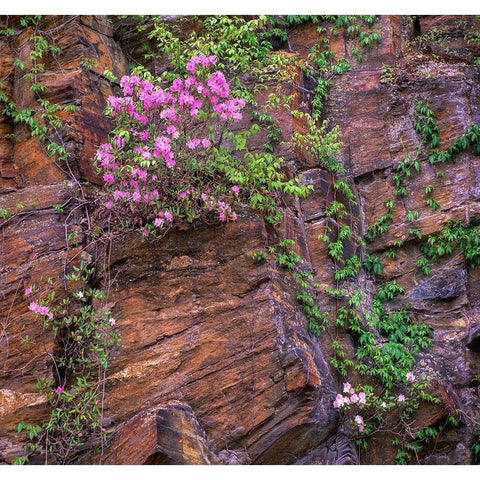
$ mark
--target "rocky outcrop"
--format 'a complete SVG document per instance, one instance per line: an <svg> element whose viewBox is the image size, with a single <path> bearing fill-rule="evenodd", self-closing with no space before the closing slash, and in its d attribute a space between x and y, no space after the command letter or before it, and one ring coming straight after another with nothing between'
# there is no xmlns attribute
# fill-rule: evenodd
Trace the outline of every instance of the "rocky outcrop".
<svg viewBox="0 0 480 480"><path fill-rule="evenodd" d="M104 427L111 431L100 456L87 449L79 453L77 463L132 464L320 464L394 463L395 452L388 434L374 435L367 451L359 454L347 432L340 430L338 414L331 404L342 383L329 364L333 328L318 339L311 334L295 299L295 282L274 264L254 262L248 252L262 250L276 234L259 216L244 210L237 222L170 232L158 246L142 242L135 236L116 237L106 259L113 280L109 300L122 342L115 355L105 383ZM428 99L439 121L441 146L447 146L473 122L480 123L479 69L470 62L475 48L465 40L465 28L474 18L420 17L412 22L401 16L380 17L381 44L365 54L362 64L352 54L353 42L342 33L331 38L332 50L350 59L354 69L334 81L324 115L340 126L344 145L339 158L346 166L361 203L348 217L356 234L365 234L367 226L385 213L384 199L395 198L391 177L393 168L410 153L415 155L421 139L414 129L413 111L415 99ZM478 417L479 393L480 308L479 271L469 268L460 253L440 261L433 275L425 278L415 265L420 255L420 241L408 232L413 225L425 235L438 233L447 218L465 221L480 213L480 157L466 151L455 163L439 167L447 176L441 180L422 155L422 171L411 179L409 196L394 203L395 222L384 236L367 245L367 253L379 255L386 263L382 278L403 284L416 321L425 321L435 332L433 347L419 357L418 374L433 374L432 392L443 399L440 406L422 408L414 419L417 425L435 425L460 409L465 419L443 436L438 451L426 456L423 463L468 463L472 429ZM82 257L88 263L104 252L67 246L64 223L80 226L86 220L69 208L65 182L71 181L23 126L15 125L4 115L0 117L0 207L17 216L1 225L0 286L0 462L9 463L19 455L22 438L14 432L15 423L27 419L31 424L47 417L46 397L35 392L36 377L53 378L51 356L56 341L31 316L23 297L24 288L43 277L61 280L65 255ZM103 75L105 68L120 76L127 73L129 60L141 54L142 35L129 27L131 21L79 16L46 18L44 28L52 30L62 51L57 64L49 63L41 79L47 86L46 97L54 103L78 105L78 112L64 118L63 133L71 158L69 167L80 181L99 182L90 158L111 127L101 112L113 88ZM289 202L282 228L293 239L320 286L331 286L334 268L320 239L328 222L324 212L333 198L332 174L311 164L288 146L280 146L291 170L316 190L302 202ZM0 77L6 77L6 92L25 108L33 102L24 79L10 70L14 58L30 61L24 33L12 43L0 40ZM293 54L306 57L318 38L315 25L304 24L289 31L289 48ZM432 33L423 54L408 46L421 34L440 28L449 50L441 49ZM289 87L299 103L309 106L308 79L299 77L299 88ZM432 183L441 208L434 213L426 204L422 189ZM384 253L400 238L405 246L394 263ZM285 136L302 125L286 116L281 118ZM412 225L404 221L409 209L421 213ZM371 289L371 279L363 277L358 282L367 295ZM320 307L331 310L334 301L322 297ZM396 68L392 78L385 77L385 64ZM351 346L347 333L339 341ZM151 66L157 73L163 67L155 62ZM361 250L352 243L349 255ZM53 207L64 204L64 214Z"/></svg>

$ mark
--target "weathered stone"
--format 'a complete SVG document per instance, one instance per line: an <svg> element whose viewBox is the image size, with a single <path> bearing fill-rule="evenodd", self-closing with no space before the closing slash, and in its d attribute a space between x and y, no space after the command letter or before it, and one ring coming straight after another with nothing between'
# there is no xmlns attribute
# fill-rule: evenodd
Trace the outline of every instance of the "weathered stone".
<svg viewBox="0 0 480 480"><path fill-rule="evenodd" d="M78 105L78 112L60 117L70 165L56 165L26 127L0 115L0 206L15 216L2 224L0 267L0 462L10 463L22 453L23 436L13 432L16 422L41 423L50 414L44 396L35 393L36 378L53 379L50 355L57 343L29 311L22 292L42 277L61 281L66 258L80 257L89 263L100 256L109 266L111 279L110 304L122 342L107 373L103 427L113 431L103 447L102 464L323 464L394 463L396 452L389 432L372 435L367 452L357 453L351 431L345 428L332 404L341 382L329 364L332 338L342 343L348 355L355 354L354 338L330 324L322 337L314 338L296 301L296 281L270 259L265 264L254 263L248 252L263 250L278 233L266 227L261 217L244 210L236 223L171 231L159 244L142 243L135 235L114 236L110 256L102 257L100 245L89 245L87 251L66 246L65 222L68 214L71 229L87 221L68 208L64 181L72 181L69 170L80 180L101 184L91 158L112 127L102 114L107 99L119 87L103 78L105 68L120 77L128 72L128 60L143 61L142 45L155 43L129 19L88 16L46 16L40 27L50 32L63 51L58 58L45 58L46 69L38 78L48 86L44 97L53 103ZM461 409L460 428L447 430L438 438L441 453L425 451L420 461L426 464L464 464L470 461L468 448L474 423L478 420L478 389L480 302L480 272L467 266L462 253L443 258L427 278L416 265L425 236L438 233L449 219L467 221L480 214L480 159L471 150L459 155L455 164L428 165L426 147L422 147L421 170L406 181L408 197L396 198L392 177L395 167L409 154L415 156L422 140L415 131L415 100L429 100L440 129L440 149L445 149L474 122L480 122L480 75L471 62L477 47L465 40L465 33L475 25L473 17L423 16L413 21L401 16L383 16L373 28L380 30L383 42L366 52L361 64L351 52L359 42L348 38L343 28L328 38L337 57L346 56L354 69L333 81L323 115L340 126L343 148L339 157L348 169L347 179L361 200L343 220L352 227L356 239L345 246L345 255L379 254L386 264L380 280L395 280L407 289L405 297L392 302L392 309L408 303L415 322L425 322L435 330L431 349L420 353L414 374L433 377L431 393L442 399L438 406L422 405L413 420L415 427L438 425ZM333 286L333 265L322 237L334 223L324 213L334 200L346 201L333 187L334 177L292 147L289 138L294 131L305 131L305 123L286 112L274 111L285 140L274 148L287 160L285 171L289 177L299 174L302 183L315 185L315 193L300 201L287 198L282 234L295 240L306 269L312 272L321 292ZM0 72L6 91L21 107L32 108L37 105L28 79L11 72L15 57L31 68L30 28L13 40L0 39ZM305 60L318 39L317 25L306 23L289 31L290 54ZM295 80L282 86L281 94L294 95L295 108L310 112L314 80L296 70ZM387 233L361 249L357 244L369 225L385 213L385 199L395 199L394 220ZM449 53L432 41L422 54L409 48L406 41L443 27ZM355 281L366 305L373 292L373 279L364 274ZM88 443L77 459L79 463L96 463L101 460ZM318 307L334 314L338 301L319 293ZM430 183L440 207L435 213L427 206L424 188ZM384 255L397 239L406 242L395 261ZM152 59L149 68L159 74L169 65L167 59ZM264 131L248 143L256 152L266 140ZM180 24L184 35L199 27L193 18ZM381 71L384 64L396 67L392 81ZM276 84L256 96L261 106ZM420 218L409 224L406 213L417 210ZM410 228L422 229L422 241L409 233ZM250 126L249 115L245 115L239 128ZM65 204L65 214L59 214L53 205ZM162 19L175 25L176 17ZM363 383L358 374L350 381Z"/></svg>
<svg viewBox="0 0 480 480"><path fill-rule="evenodd" d="M162 464L184 464L195 465L221 463L209 449L205 434L190 407L179 402L170 402L169 404L145 410L120 426L111 439L105 446L101 460L103 464L134 464L155 465Z"/></svg>

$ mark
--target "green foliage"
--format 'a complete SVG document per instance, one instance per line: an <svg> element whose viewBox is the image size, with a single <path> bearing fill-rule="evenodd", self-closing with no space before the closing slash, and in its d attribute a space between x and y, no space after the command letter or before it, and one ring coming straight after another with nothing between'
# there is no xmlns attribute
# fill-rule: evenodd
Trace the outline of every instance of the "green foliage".
<svg viewBox="0 0 480 480"><path fill-rule="evenodd" d="M55 56L60 53L60 48L49 41L50 35L40 30L39 25L42 15L38 15L31 17L22 17L19 22L23 28L34 27L34 34L28 37L27 46L30 51L29 56L32 62L32 66L27 72L24 61L15 58L12 63L12 67L24 72L23 77L31 82L29 89L34 93L37 105L33 108L21 108L9 98L3 89L4 85L0 84L0 102L3 106L2 113L12 119L15 124L25 124L29 129L32 136L36 136L46 144L46 149L49 155L55 156L62 161L67 161L68 155L62 141L58 142L58 130L63 126L58 113L63 112L72 112L72 105L62 106L50 103L42 97L46 90L46 86L38 81L38 73L45 71L45 65L41 62L46 54Z"/></svg>
<svg viewBox="0 0 480 480"><path fill-rule="evenodd" d="M415 106L417 121L414 128L416 132L422 135L423 141L429 145L431 149L436 149L439 145L439 127L435 120L435 116L433 110L431 110L429 102L418 100Z"/></svg>
<svg viewBox="0 0 480 480"><path fill-rule="evenodd" d="M383 271L384 266L382 262L379 257L375 255L371 255L367 254L363 263L364 266L368 272L372 272L376 275L380 275Z"/></svg>
<svg viewBox="0 0 480 480"><path fill-rule="evenodd" d="M422 239L422 235L420 229L412 228L409 229L409 234L414 236L418 238L420 240Z"/></svg>
<svg viewBox="0 0 480 480"><path fill-rule="evenodd" d="M472 453L472 464L475 465L480 465L480 424L477 424L477 425L474 431L472 444L470 448Z"/></svg>
<svg viewBox="0 0 480 480"><path fill-rule="evenodd" d="M292 116L299 119L305 120L308 127L306 133L295 131L292 137L293 146L297 148L318 165L332 171L332 173L342 175L346 173L345 167L335 159L343 145L339 140L340 131L338 126L331 129L328 128L328 122L324 121L320 127L316 122L313 117L306 113L294 110Z"/></svg>
<svg viewBox="0 0 480 480"><path fill-rule="evenodd" d="M0 217L5 220L8 220L12 216L6 209L2 208L0 208Z"/></svg>
<svg viewBox="0 0 480 480"><path fill-rule="evenodd" d="M394 222L393 212L394 204L393 200L388 199L383 203L387 210L387 213L383 215L372 224L367 227L367 233L365 237L368 242L371 242L375 240L375 238L383 236L390 228L390 224Z"/></svg>
<svg viewBox="0 0 480 480"><path fill-rule="evenodd" d="M301 262L301 257L293 250L296 244L294 240L288 238L283 240L279 244L280 252L277 257L277 261L278 265L285 269L293 271L297 264Z"/></svg>
<svg viewBox="0 0 480 480"><path fill-rule="evenodd" d="M386 83L392 83L397 75L398 67L397 67L393 65L389 65L383 64L382 67L382 73L380 79L381 82Z"/></svg>
<svg viewBox="0 0 480 480"><path fill-rule="evenodd" d="M463 252L468 263L473 267L480 265L480 235L479 233L480 219L472 218L467 226L460 221L452 222L448 222L439 234L428 236L427 242L421 246L421 250L425 257L425 261L420 259L417 263L421 262L420 268L428 262L426 261L438 262L443 256L450 255L454 252L454 248L458 246L459 250Z"/></svg>
<svg viewBox="0 0 480 480"><path fill-rule="evenodd" d="M424 275L428 275L430 272L430 263L427 258L423 257L422 257L418 259L416 263L417 267L421 269L424 274Z"/></svg>
<svg viewBox="0 0 480 480"><path fill-rule="evenodd" d="M438 210L440 207L440 205L438 201L433 198L427 198L426 201L427 206L429 206L434 212Z"/></svg>
<svg viewBox="0 0 480 480"><path fill-rule="evenodd" d="M20 458L17 462L25 463L30 455L41 448L59 463L65 463L71 453L94 437L103 438L101 399L103 389L101 372L107 370L114 349L119 343L119 338L113 327L115 321L104 305L106 296L103 291L90 286L94 272L82 263L78 266L74 266L71 274L66 275L66 290L57 292L53 289L46 298L30 304L30 309L35 312L44 329L52 333L61 349L53 356L55 380L37 379L37 390L45 395L51 408L50 418L41 424L35 425L20 422L15 426L18 433L24 432L28 443L28 455ZM48 281L48 285L53 285L53 281Z"/></svg>
<svg viewBox="0 0 480 480"><path fill-rule="evenodd" d="M274 147L279 141L282 132L273 116L267 114L263 114L256 110L252 110L252 120L258 122L262 125L267 126L268 132L267 137L269 141L265 146L266 151L273 153Z"/></svg>
<svg viewBox="0 0 480 480"><path fill-rule="evenodd" d="M237 75L243 73L264 74L265 67L270 65L276 59L268 56L273 47L268 40L264 39L267 28L267 17L263 16L249 20L236 16L215 15L202 17L178 17L178 21L173 25L164 21L161 17L153 17L154 29L148 36L157 42L158 53L152 51L148 53L146 57L158 56L167 57L170 61L172 68L164 74L167 78L171 72L178 73L185 73L185 65L194 54L215 55L218 60L217 67L223 72ZM196 20L203 28L194 31L187 36L184 35L182 21ZM237 91L233 94L237 97Z"/></svg>
<svg viewBox="0 0 480 480"><path fill-rule="evenodd" d="M455 163L457 155L471 148L476 154L480 154L480 125L476 124L471 124L467 129L465 134L456 139L446 150L440 151L436 150L432 151L429 157L429 163L433 164L436 163L443 163L450 162Z"/></svg>
<svg viewBox="0 0 480 480"><path fill-rule="evenodd" d="M268 257L268 253L264 251L260 250L259 251L253 252L249 252L249 254L254 261L260 263L262 263L266 261Z"/></svg>
<svg viewBox="0 0 480 480"><path fill-rule="evenodd" d="M334 277L336 281L340 280L344 280L350 277L355 277L358 275L361 264L360 259L359 261L358 256L355 255L346 259L344 268L335 272Z"/></svg>
<svg viewBox="0 0 480 480"><path fill-rule="evenodd" d="M414 222L419 216L419 212L417 211L407 211L406 218L407 221L410 222Z"/></svg>

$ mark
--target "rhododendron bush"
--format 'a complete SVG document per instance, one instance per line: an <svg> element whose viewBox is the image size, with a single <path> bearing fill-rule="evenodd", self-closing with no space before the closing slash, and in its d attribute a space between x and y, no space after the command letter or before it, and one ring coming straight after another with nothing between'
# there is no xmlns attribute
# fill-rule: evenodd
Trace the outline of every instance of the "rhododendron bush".
<svg viewBox="0 0 480 480"><path fill-rule="evenodd" d="M138 230L145 237L160 237L173 225L181 226L199 219L227 222L237 220L235 209L241 200L264 212L268 220L277 222L276 196L281 192L304 196L309 189L299 185L296 179L284 180L281 168L283 160L266 153L251 154L247 147L247 139L259 131L256 124L249 130L238 133L232 132L232 125L242 119L242 110L246 103L244 99L230 97L230 88L222 72L214 69L216 56L194 55L185 67L190 74L185 78L176 78L167 86L147 73L123 77L120 81L124 96L109 97L107 113L117 124L107 143L101 144L97 152L96 162L103 176L105 187L101 194L105 208L117 214L123 225Z"/></svg>

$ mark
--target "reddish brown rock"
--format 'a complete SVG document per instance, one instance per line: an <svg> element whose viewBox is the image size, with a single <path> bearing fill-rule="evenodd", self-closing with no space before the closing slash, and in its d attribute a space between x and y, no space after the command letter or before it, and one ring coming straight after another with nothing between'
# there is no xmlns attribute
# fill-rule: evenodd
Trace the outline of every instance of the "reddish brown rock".
<svg viewBox="0 0 480 480"><path fill-rule="evenodd" d="M270 258L263 264L255 263L248 252L264 250L276 232L267 228L260 216L244 211L236 223L172 231L158 244L143 243L136 236L115 237L108 262L112 279L110 304L122 342L107 373L104 424L111 433L103 448L102 463L113 464L307 464L394 463L395 455L389 434L373 435L367 452L357 452L351 432L341 423L332 403L342 381L329 365L334 339L342 343L349 354L354 354L354 341L346 331L337 332L331 322L324 334L316 339L308 330L307 321L295 299L298 290L293 279ZM441 260L428 278L416 266L421 244L408 229L421 228L423 236L438 233L448 218L466 221L480 214L480 158L469 151L459 155L456 164L428 165L426 148L420 158L423 168L408 181L409 196L397 200L391 179L395 166L422 144L415 130L414 104L417 99L429 100L439 125L442 150L466 130L470 123L480 121L480 93L478 72L470 64L474 49L463 37L473 24L470 18L384 16L373 27L381 32L382 42L366 53L362 64L351 55L356 42L346 37L342 29L328 38L337 56L348 56L354 70L334 80L323 114L341 127L343 147L340 157L348 169L347 178L361 200L346 217L357 239L346 246L345 255L379 254L386 263L380 281L395 279L407 289L405 297L415 321L424 321L434 329L433 347L420 355L415 374L433 376L433 393L442 398L439 406L423 406L413 420L416 427L436 425L458 409L466 414L457 430L448 428L438 440L442 453L425 451L422 463L468 463L472 429L478 415L478 389L480 302L478 271L467 266L461 253ZM24 438L13 431L17 421L40 422L49 416L45 398L34 390L36 378L52 378L51 354L56 340L33 318L23 295L25 288L45 276L61 281L65 256L81 256L81 251L66 246L65 221L70 212L69 227L78 229L87 220L71 210L64 180L72 181L65 165L56 165L26 128L0 116L0 206L15 216L1 224L0 289L0 461L10 463L20 454ZM90 160L111 126L101 112L115 88L102 76L105 68L119 77L127 73L128 58L141 60L141 46L148 32L138 32L133 21L87 16L56 16L44 18L40 27L50 31L63 51L58 58L48 57L41 79L47 86L47 100L79 106L78 113L61 116L72 171L80 180L101 183ZM285 236L296 239L298 252L320 286L319 309L334 313L338 303L322 292L333 285L333 265L322 237L333 221L324 216L332 201L343 199L333 188L334 177L286 143L275 148L288 161L288 175L300 174L301 182L315 185L315 193L300 202L287 199L283 229ZM14 57L30 63L29 30L15 37L13 48L3 37L0 41L0 72L8 92L23 108L36 106L28 80L11 71ZM290 55L304 59L318 40L317 25L304 24L289 31ZM362 250L357 240L385 211L384 200L395 199L394 220L389 231ZM407 47L415 37L446 25L445 45L460 52L439 55L435 41L422 54ZM294 105L303 111L311 111L310 82L295 70L295 81L282 86L281 94L295 94ZM304 131L306 125L286 112L273 112L284 129L284 141L296 130ZM441 208L434 212L427 206L423 188L431 183ZM76 459L80 463L98 463L100 458L88 444ZM407 244L394 262L384 254L399 238ZM366 297L371 295L373 280L367 274L356 282ZM408 210L418 210L419 218L410 224L404 219ZM102 257L101 246L88 246L90 258ZM391 80L381 71L384 63L396 67ZM250 146L258 150L266 137L260 133ZM158 73L166 64L158 59L149 66ZM184 22L184 35L198 26ZM261 105L274 86L257 98ZM57 204L65 204L65 214L56 213ZM444 180L435 174L444 171Z"/></svg>

